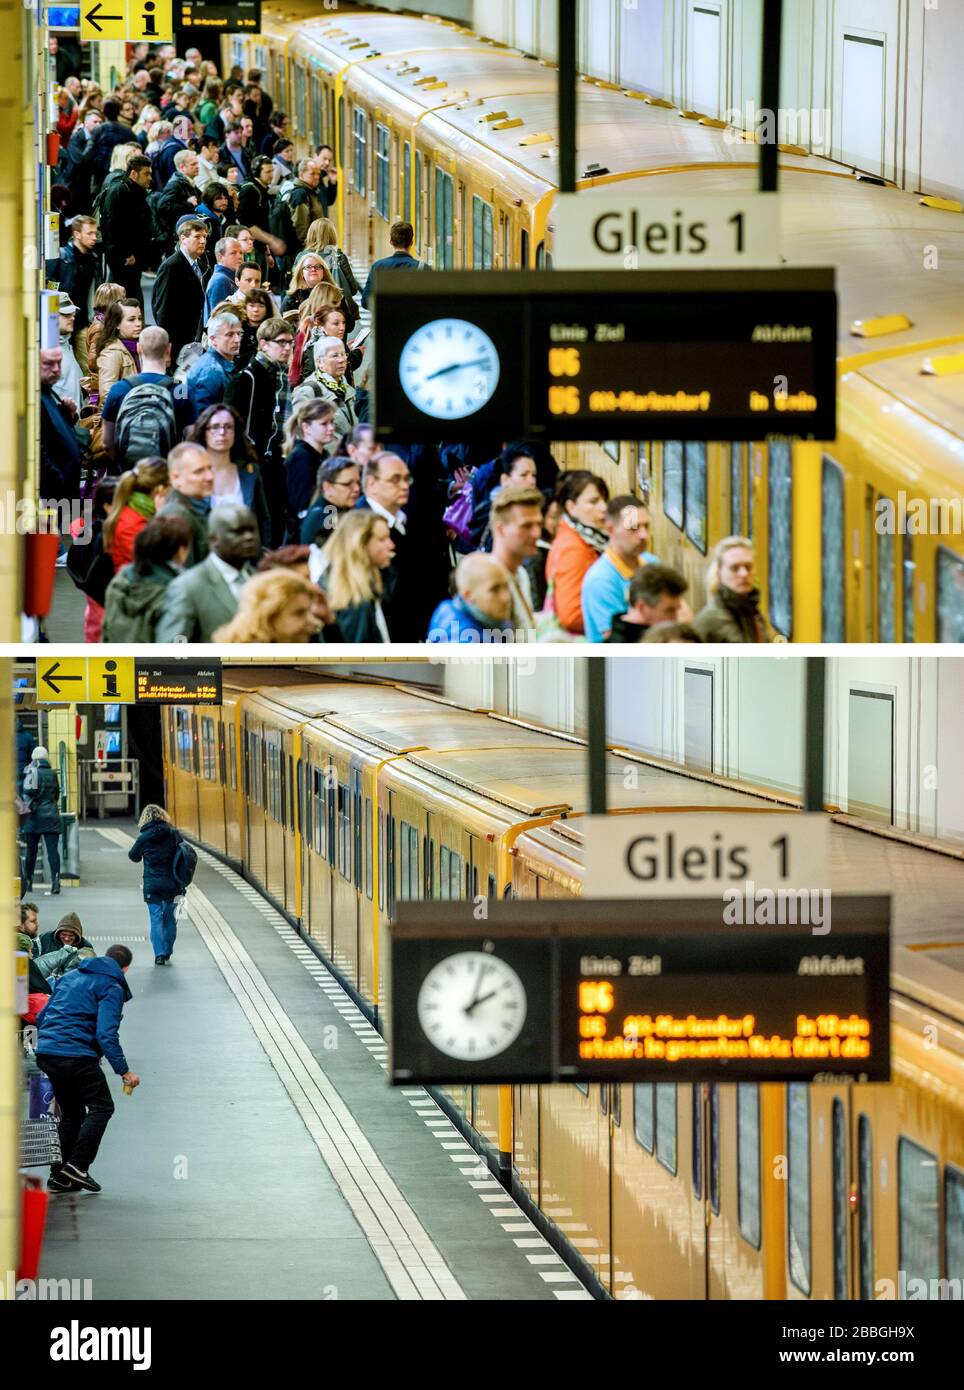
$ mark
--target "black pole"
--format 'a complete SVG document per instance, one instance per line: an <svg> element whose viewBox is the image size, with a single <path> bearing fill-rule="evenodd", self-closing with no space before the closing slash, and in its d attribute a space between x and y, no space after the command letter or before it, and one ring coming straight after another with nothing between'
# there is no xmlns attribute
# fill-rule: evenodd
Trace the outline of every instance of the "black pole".
<svg viewBox="0 0 964 1390"><path fill-rule="evenodd" d="M587 755L588 759L589 809L591 814L600 815L607 813L606 756L606 678L605 657L592 656L584 659L587 672L588 740Z"/></svg>
<svg viewBox="0 0 964 1390"><path fill-rule="evenodd" d="M576 0L558 0L558 47L559 57L558 82L559 158L559 190L563 193L574 193L576 189L576 51L577 44Z"/></svg>
<svg viewBox="0 0 964 1390"><path fill-rule="evenodd" d="M803 808L805 812L822 812L824 808L824 783L826 658L822 657L806 657Z"/></svg>
<svg viewBox="0 0 964 1390"><path fill-rule="evenodd" d="M778 192L778 140L780 97L780 65L782 18L782 0L764 0L762 49L761 109L772 137L760 145L759 172L759 187L761 192Z"/></svg>

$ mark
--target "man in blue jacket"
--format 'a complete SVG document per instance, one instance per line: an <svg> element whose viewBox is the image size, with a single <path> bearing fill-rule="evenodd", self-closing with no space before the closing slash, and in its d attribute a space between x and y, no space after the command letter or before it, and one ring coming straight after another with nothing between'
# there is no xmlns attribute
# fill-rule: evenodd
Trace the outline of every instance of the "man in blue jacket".
<svg viewBox="0 0 964 1390"><path fill-rule="evenodd" d="M455 572L457 595L440 603L432 616L427 637L428 642L511 642L514 637L511 626L512 600L508 576L503 566L490 555L478 552L461 557Z"/></svg>
<svg viewBox="0 0 964 1390"><path fill-rule="evenodd" d="M61 1113L60 1132L62 1164L52 1166L47 1190L62 1193L80 1188L99 1193L102 1189L89 1172L115 1107L99 1060L104 1056L128 1088L139 1086L139 1077L130 1070L119 1040L119 1029L124 1003L132 997L125 978L133 956L125 945L110 945L105 956L87 960L60 981L38 1019L37 1063L50 1079Z"/></svg>

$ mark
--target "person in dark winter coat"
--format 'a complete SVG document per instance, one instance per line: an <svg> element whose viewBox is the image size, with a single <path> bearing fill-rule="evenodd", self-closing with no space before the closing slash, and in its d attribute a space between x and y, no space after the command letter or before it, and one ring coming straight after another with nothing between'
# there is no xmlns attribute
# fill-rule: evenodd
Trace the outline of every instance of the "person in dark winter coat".
<svg viewBox="0 0 964 1390"><path fill-rule="evenodd" d="M34 737L18 719L16 725L16 741L17 775L16 791L18 795L22 795L24 776L31 760L31 756L35 741Z"/></svg>
<svg viewBox="0 0 964 1390"><path fill-rule="evenodd" d="M107 589L102 640L112 642L153 642L155 630L161 614L168 585L182 572L188 557L193 535L190 522L184 516L171 512L162 512L151 520L138 534L134 543L134 561L120 569Z"/></svg>
<svg viewBox="0 0 964 1390"><path fill-rule="evenodd" d="M113 1070L131 1090L139 1084L139 1077L130 1070L118 1036L124 1003L132 997L125 978L133 953L124 945L111 945L105 956L87 960L59 981L38 1020L37 1063L50 1079L61 1112L60 1137L63 1162L52 1167L47 1191L64 1192L80 1188L97 1193L102 1189L89 1172L115 1107L99 1060L105 1056Z"/></svg>
<svg viewBox="0 0 964 1390"><path fill-rule="evenodd" d="M41 838L44 842L51 876L51 894L60 894L60 872L61 866L59 850L60 822L60 785L58 776L51 766L46 748L39 746L33 749L30 765L25 773L23 796L31 808L21 827L27 843L23 869L23 893L30 892Z"/></svg>
<svg viewBox="0 0 964 1390"><path fill-rule="evenodd" d="M153 260L153 234L151 214L147 199L151 181L151 166L148 157L134 155L129 159L126 171L106 180L99 202L102 243L111 281L124 285L126 296L141 299L141 275L150 268Z"/></svg>
<svg viewBox="0 0 964 1390"><path fill-rule="evenodd" d="M58 951L65 947L93 949L92 943L84 937L82 925L76 913L70 912L62 917L55 929L42 934L39 939L37 954L39 956Z"/></svg>
<svg viewBox="0 0 964 1390"><path fill-rule="evenodd" d="M155 965L169 964L176 937L174 902L182 891L173 876L173 860L182 838L161 806L150 804L144 808L138 824L139 834L129 852L129 857L134 863L144 862L143 895L149 911L151 940L155 955Z"/></svg>
<svg viewBox="0 0 964 1390"><path fill-rule="evenodd" d="M693 621L693 625L703 642L768 643L777 639L765 616L759 609L760 591L754 580L754 552L752 542L745 537L731 536L720 541L712 551L707 576L710 600Z"/></svg>

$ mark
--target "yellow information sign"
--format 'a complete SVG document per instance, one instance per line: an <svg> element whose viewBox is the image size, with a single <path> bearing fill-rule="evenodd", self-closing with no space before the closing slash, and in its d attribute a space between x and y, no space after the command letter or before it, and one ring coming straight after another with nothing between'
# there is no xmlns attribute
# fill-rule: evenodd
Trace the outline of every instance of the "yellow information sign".
<svg viewBox="0 0 964 1390"><path fill-rule="evenodd" d="M134 703L135 693L134 658L88 658L88 688L87 701L95 703Z"/></svg>
<svg viewBox="0 0 964 1390"><path fill-rule="evenodd" d="M88 700L88 687L87 658L66 658L50 657L38 659L36 663L38 702L48 704L82 703Z"/></svg>
<svg viewBox="0 0 964 1390"><path fill-rule="evenodd" d="M82 41L90 41L123 40L127 37L128 23L125 0L96 0L95 4L87 0L81 6L81 15L80 36Z"/></svg>
<svg viewBox="0 0 964 1390"><path fill-rule="evenodd" d="M170 42L174 38L173 15L173 0L126 0L127 8L127 38L131 41Z"/></svg>
<svg viewBox="0 0 964 1390"><path fill-rule="evenodd" d="M81 40L88 41L124 40L160 42L173 41L173 0L85 0L81 7Z"/></svg>

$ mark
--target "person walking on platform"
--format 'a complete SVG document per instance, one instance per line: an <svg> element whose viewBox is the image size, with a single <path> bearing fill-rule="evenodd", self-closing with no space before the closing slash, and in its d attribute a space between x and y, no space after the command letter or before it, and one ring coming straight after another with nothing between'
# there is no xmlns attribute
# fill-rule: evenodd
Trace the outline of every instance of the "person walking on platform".
<svg viewBox="0 0 964 1390"><path fill-rule="evenodd" d="M60 876L61 866L59 848L60 824L60 786L59 777L50 764L48 751L44 746L33 748L30 765L25 773L23 795L31 810L21 825L26 844L22 881L23 895L31 891L40 841L43 837L51 878L51 895L60 894Z"/></svg>
<svg viewBox="0 0 964 1390"><path fill-rule="evenodd" d="M50 1080L61 1113L60 1132L62 1163L52 1165L47 1191L64 1192L82 1189L96 1193L103 1190L89 1172L115 1108L99 1061L104 1056L130 1090L141 1084L138 1076L130 1069L119 1040L119 1030L124 1004L133 997L124 977L133 959L130 949L120 943L109 947L105 956L88 959L58 982L38 1021L37 1063Z"/></svg>
<svg viewBox="0 0 964 1390"><path fill-rule="evenodd" d="M169 964L177 933L174 904L183 891L174 876L174 861L182 838L165 809L155 804L148 804L142 811L138 824L139 835L127 854L133 863L143 862L143 894L150 916L150 934L156 966Z"/></svg>

